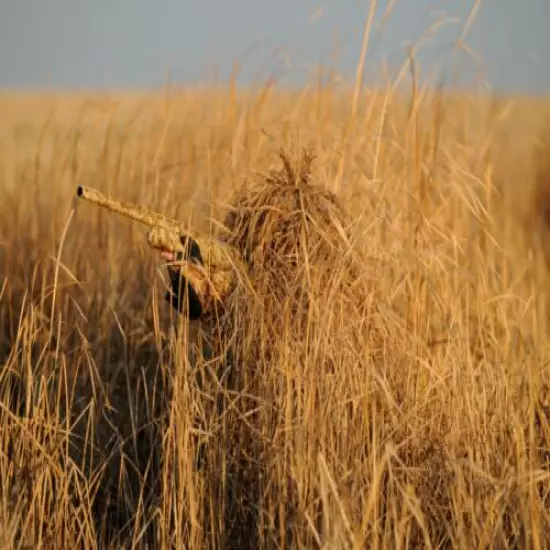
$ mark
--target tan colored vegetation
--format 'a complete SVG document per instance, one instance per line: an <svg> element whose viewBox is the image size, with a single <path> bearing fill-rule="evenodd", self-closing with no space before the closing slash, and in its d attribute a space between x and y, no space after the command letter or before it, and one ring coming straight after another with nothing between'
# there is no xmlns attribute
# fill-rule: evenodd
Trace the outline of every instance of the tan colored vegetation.
<svg viewBox="0 0 550 550"><path fill-rule="evenodd" d="M545 260L544 197L550 194L545 160L550 148L544 133L550 110L545 100L447 95L426 90L400 97L387 90L362 92L356 102L329 85L291 94L268 88L257 91L168 92L156 96L0 97L0 522L4 547L11 548L23 539L35 547L98 548L102 517L108 515L122 538L139 548L144 537L155 538L160 548L274 548L391 548L416 547L546 548L550 539L550 477L548 269ZM233 244L245 251L250 242L238 228L253 226L263 205L277 206L279 213L247 236L273 244L274 256L258 256L251 295L232 312L238 341L230 381L221 381L215 358L200 356L198 327L176 318L164 299L166 270L148 247L143 228L75 200L76 185L91 185L120 198L139 203L210 232L209 219L223 220L235 192L242 199L233 222ZM315 152L310 184L335 193L343 208L323 222L323 194L312 192L301 211L288 202L277 178L267 186L263 175L280 168L279 149L284 145L298 174L302 148ZM292 213L315 212L303 226ZM282 250L287 264L275 271ZM292 227L310 228L307 239Z"/></svg>

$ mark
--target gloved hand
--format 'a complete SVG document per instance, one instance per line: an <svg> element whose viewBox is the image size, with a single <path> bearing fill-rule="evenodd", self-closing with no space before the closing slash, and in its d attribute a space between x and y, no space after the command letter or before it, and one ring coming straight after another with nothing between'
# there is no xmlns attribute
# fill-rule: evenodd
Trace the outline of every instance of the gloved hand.
<svg viewBox="0 0 550 550"><path fill-rule="evenodd" d="M170 290L166 293L165 298L177 312L182 313L186 310L190 320L196 320L202 315L202 306L198 294L182 273L181 266L184 262L193 262L200 265L204 265L199 246L194 240L189 237L181 237L182 244L186 250L186 254L180 251L176 252L165 251L161 252L161 257L167 261L167 269L170 280ZM184 307L186 297L187 299L187 308Z"/></svg>

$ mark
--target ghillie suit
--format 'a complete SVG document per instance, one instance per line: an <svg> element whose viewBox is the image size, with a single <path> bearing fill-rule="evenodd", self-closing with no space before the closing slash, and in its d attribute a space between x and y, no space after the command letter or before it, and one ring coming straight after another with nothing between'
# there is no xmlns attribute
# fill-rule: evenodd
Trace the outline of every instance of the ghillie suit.
<svg viewBox="0 0 550 550"><path fill-rule="evenodd" d="M368 332L369 312L373 306L362 261L353 243L353 223L334 195L310 181L311 155L305 154L297 171L284 153L282 167L236 193L217 235L209 236L186 230L178 222L138 207L111 199L92 189L79 188L79 196L150 226L148 242L167 259L171 287L166 299L181 316L198 322L199 353L194 365L177 355L182 346L177 346L168 361L176 368L167 378L161 373L140 373L140 365L112 384L123 392L108 391L120 417L106 413L114 426L124 421L129 405L140 415L127 435L117 434L110 445L118 455L131 453L136 470L135 481L126 483L131 521L137 505L152 510L159 505L162 475L178 478L177 469L171 466L175 453L166 451L165 429L176 431L188 421L173 423L174 411L193 407L195 432L206 435L207 444L202 446L203 459L194 475L201 479L201 537L220 548L257 548L285 541L294 547L298 533L311 533L311 520L317 521L321 513L311 493L315 480L299 487L295 483L297 465L309 465L323 445L310 428L315 416L332 401L335 380L347 382L337 393L351 396L358 381L335 373L347 365L360 364L368 350L362 335ZM98 511L106 512L110 492L118 491L113 498L114 508L122 497L117 486L121 466L107 456L99 461L115 464L110 475L111 485L97 501ZM181 526L181 512L172 516L173 525L162 525L164 532L188 531ZM124 378L139 381L129 392ZM181 435L171 437L173 441L189 438L183 426ZM150 486L140 505L140 492L143 485ZM341 419L334 412L329 419L339 424ZM311 546L314 540L300 540L298 544ZM194 457L185 456L182 463L194 462ZM147 403L147 414L142 414L141 403ZM148 401L152 394L157 396L155 403ZM127 438L131 443L123 447L121 442Z"/></svg>
<svg viewBox="0 0 550 550"><path fill-rule="evenodd" d="M200 292L181 293L182 287L197 289L203 284L187 277L183 286L177 261L208 266L195 242L191 247L194 252L189 259L175 258L176 266L170 267L172 294L168 298L174 307L182 307L187 296L187 311L196 313L201 322L201 334L209 357L202 364L215 365L203 381L206 393L218 393L217 407L202 424L224 424L223 436L206 450L207 475L213 477L225 461L225 477L217 482L226 488L222 509L214 513L225 518L228 534L220 543L223 548L259 548L268 541L284 538L290 543L304 520L298 513L298 489L293 485L291 467L299 433L293 433L292 423L305 414L307 408L319 408L331 390L331 380L341 364L350 361L359 363L363 352L368 290L361 263L351 241L353 223L332 193L325 191L310 181L311 156L305 153L300 169L295 171L286 155L282 154L283 167L238 193L232 202L219 236L218 245L232 249L233 271L226 271L232 281L224 283L220 299L209 301L214 307L206 309L199 299ZM300 442L301 448L314 452L317 442ZM270 510L275 516L267 519L263 514Z"/></svg>
<svg viewBox="0 0 550 550"><path fill-rule="evenodd" d="M353 222L333 194L310 182L310 166L313 158L305 153L300 171L296 174L286 154L282 153L283 169L272 173L250 188L245 188L234 197L217 239L208 242L206 257L201 251L201 241L186 237L189 253L174 254L174 261L168 268L172 290L165 297L180 313L185 311L190 319L202 321L203 335L211 346L221 353L235 353L236 336L244 333L242 322L247 320L263 331L261 335L272 344L280 333L282 320L294 336L294 344L304 343L305 322L312 322L316 316L326 317L329 312L318 309L323 303L327 306L336 294L344 298L344 305L357 307L363 269L351 241ZM209 258L222 256L217 247L229 250L231 269L225 265L223 275ZM215 290L206 296L204 277L217 277L211 284ZM262 315L261 319L248 318L253 310ZM264 358L271 347L262 350ZM215 291L217 299L210 297ZM184 264L184 273L179 269Z"/></svg>

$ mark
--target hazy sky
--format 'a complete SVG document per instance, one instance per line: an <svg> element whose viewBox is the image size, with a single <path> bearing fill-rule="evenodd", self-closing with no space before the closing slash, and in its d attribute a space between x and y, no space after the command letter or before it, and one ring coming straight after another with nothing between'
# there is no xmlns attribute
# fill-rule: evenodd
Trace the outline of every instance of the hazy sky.
<svg viewBox="0 0 550 550"><path fill-rule="evenodd" d="M226 77L235 58L242 62L241 82L264 81L274 69L280 82L291 84L303 82L317 63L329 61L337 51L336 66L341 73L352 77L361 48L362 31L370 4L370 0L178 0L0 0L0 87L80 88L95 87L154 87L162 85L169 71L173 82L195 83L212 81L213 69L217 66L222 77ZM550 92L550 0L481 0L476 18L465 38L465 44L480 56L482 65L470 54L462 52L459 58L464 82L478 84L483 77L493 90ZM368 59L370 69L377 69L384 57L394 69L403 61L407 44L412 44L430 26L446 15L448 21L428 37L418 58L422 76L443 74L448 80L453 73L452 47L460 35L473 4L473 0L396 0L392 13L381 31L372 35ZM380 0L375 23L379 28L382 15L389 2ZM373 80L375 71L367 74L367 79Z"/></svg>

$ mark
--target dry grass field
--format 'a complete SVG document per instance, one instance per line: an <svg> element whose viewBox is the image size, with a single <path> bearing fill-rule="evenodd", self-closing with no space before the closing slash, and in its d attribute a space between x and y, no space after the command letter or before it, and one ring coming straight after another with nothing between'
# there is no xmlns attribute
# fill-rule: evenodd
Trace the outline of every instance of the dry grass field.
<svg viewBox="0 0 550 550"><path fill-rule="evenodd" d="M226 88L134 94L1 94L0 109L0 548L105 548L109 546L175 548L550 548L550 317L549 302L550 228L550 101L525 97L492 97L414 89L409 93L365 89L355 103L351 93L318 83L298 92L237 89L230 81ZM242 361L240 388L221 409L213 404L222 386L198 381L195 372L208 370L209 359L193 353L199 323L177 319L164 299L166 271L158 255L148 248L142 227L74 199L77 185L91 185L122 199L143 204L209 231L209 216L218 216L235 190L279 165L282 146L297 163L304 148L316 154L311 173L316 185L336 193L355 222L349 252L363 259L355 301L342 310L332 298L313 303L320 323L304 345L290 334L294 323L281 317L269 353ZM324 268L338 273L338 262Z"/></svg>

